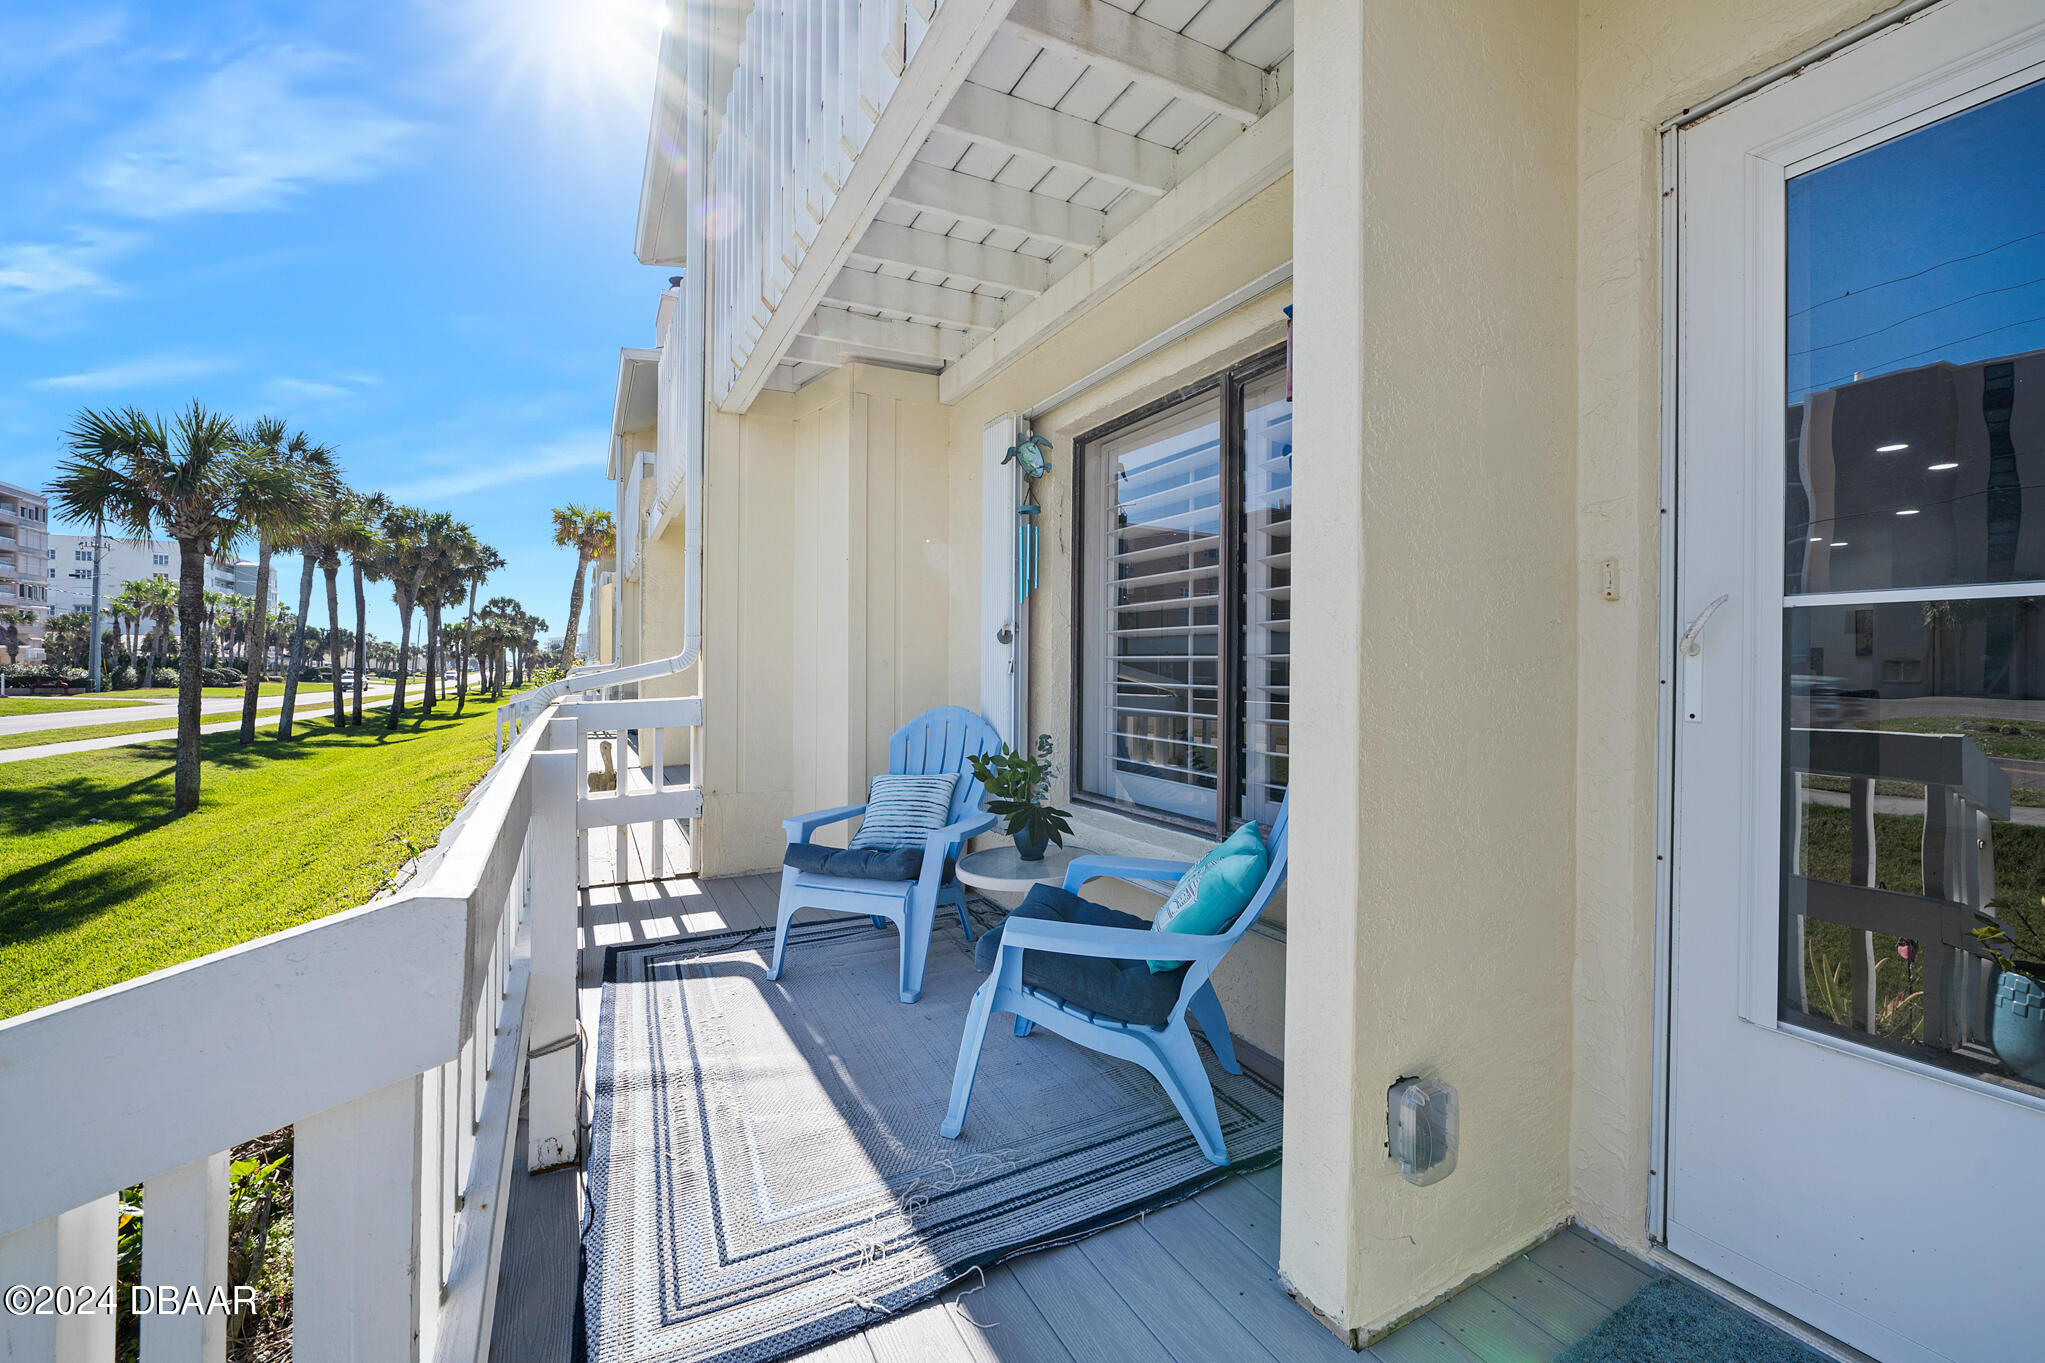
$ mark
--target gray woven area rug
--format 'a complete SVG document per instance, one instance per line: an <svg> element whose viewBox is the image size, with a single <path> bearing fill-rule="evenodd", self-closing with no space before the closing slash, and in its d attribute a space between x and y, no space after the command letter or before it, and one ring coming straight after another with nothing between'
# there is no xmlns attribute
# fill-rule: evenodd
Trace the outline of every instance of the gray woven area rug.
<svg viewBox="0 0 2045 1363"><path fill-rule="evenodd" d="M1002 1015L990 1027L967 1125L957 1142L939 1136L968 1000L981 980L956 920L938 925L920 1004L896 1001L897 935L864 919L839 918L793 929L784 978L765 981L770 932L715 933L611 950L604 989L584 1265L583 1357L594 1363L776 1359L848 1333L930 1297L973 1267L1058 1242L1181 1198L1228 1175L1207 1163L1156 1082L1137 1066L1094 1054L1042 1029L1020 1040ZM1208 1059L1229 1148L1238 1169L1268 1164L1279 1154L1280 1097L1255 1079L1224 1074Z"/></svg>

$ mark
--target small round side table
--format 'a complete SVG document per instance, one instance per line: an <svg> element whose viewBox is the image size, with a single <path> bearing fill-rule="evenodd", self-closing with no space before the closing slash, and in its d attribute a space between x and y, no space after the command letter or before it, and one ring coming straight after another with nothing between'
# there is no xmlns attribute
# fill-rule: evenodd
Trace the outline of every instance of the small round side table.
<svg viewBox="0 0 2045 1363"><path fill-rule="evenodd" d="M1037 884L1062 885L1067 868L1076 858L1091 854L1089 849L1069 843L1065 847L1049 846L1043 858L1035 861L1024 860L1011 844L968 853L959 859L956 866L956 878L965 885L987 892L1024 894Z"/></svg>

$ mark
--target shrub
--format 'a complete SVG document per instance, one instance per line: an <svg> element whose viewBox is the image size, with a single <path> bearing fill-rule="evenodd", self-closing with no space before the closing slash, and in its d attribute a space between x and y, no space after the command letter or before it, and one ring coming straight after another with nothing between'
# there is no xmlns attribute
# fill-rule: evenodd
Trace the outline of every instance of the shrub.
<svg viewBox="0 0 2045 1363"><path fill-rule="evenodd" d="M44 664L23 664L0 665L0 674L5 676L11 686L22 686L66 680L66 670Z"/></svg>

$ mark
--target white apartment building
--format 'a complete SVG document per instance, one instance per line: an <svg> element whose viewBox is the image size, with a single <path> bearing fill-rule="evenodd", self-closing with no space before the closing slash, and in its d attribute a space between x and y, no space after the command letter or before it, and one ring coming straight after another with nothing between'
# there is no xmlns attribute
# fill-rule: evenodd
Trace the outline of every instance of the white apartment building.
<svg viewBox="0 0 2045 1363"><path fill-rule="evenodd" d="M156 577L175 581L178 573L178 546L174 541L134 540L111 536L98 537L80 535L56 534L47 536L47 599L50 613L89 612L92 604L95 543L101 551L101 601L117 596L129 582ZM239 588L237 565L222 558L210 562L205 588L228 593L253 594L252 576L248 588ZM272 580L269 607L276 610L276 583Z"/></svg>
<svg viewBox="0 0 2045 1363"><path fill-rule="evenodd" d="M48 612L47 590L41 567L47 551L48 503L40 493L0 481L0 609L12 611L24 607L37 612L37 622L14 626L20 657L9 657L10 662L42 662L42 623ZM6 635L0 631L0 654L6 651Z"/></svg>

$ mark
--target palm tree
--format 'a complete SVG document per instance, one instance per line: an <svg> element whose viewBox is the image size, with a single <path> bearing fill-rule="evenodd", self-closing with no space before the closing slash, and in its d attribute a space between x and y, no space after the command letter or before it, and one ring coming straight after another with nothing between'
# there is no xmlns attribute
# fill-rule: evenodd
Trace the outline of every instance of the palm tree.
<svg viewBox="0 0 2045 1363"><path fill-rule="evenodd" d="M221 612L225 607L229 594L209 588L204 594L202 601L202 625L206 642L208 666L218 667L220 661L220 644L218 624Z"/></svg>
<svg viewBox="0 0 2045 1363"><path fill-rule="evenodd" d="M273 462L247 449L231 419L193 403L168 427L135 409L80 412L66 436L69 452L50 488L66 518L96 524L110 522L141 539L161 528L180 544L179 612L181 636L174 808L183 813L198 808L201 783L201 678L200 619L207 559L231 548L247 524L276 505L290 491Z"/></svg>
<svg viewBox="0 0 2045 1363"><path fill-rule="evenodd" d="M311 614L314 573L331 549L329 523L348 494L337 466L330 461L323 466L307 465L302 482L306 500L304 513L290 546L302 556L297 616L287 656L284 692L279 713L277 737L287 741L292 735L298 687L303 668L305 640ZM330 594L330 617L337 622L338 602Z"/></svg>
<svg viewBox="0 0 2045 1363"><path fill-rule="evenodd" d="M475 653L475 620L476 602L485 579L492 573L503 569L507 564L495 548L472 541L470 554L463 566L467 579L467 612L461 636L462 649L459 655L458 713L465 708L468 685L468 665L470 656Z"/></svg>
<svg viewBox="0 0 2045 1363"><path fill-rule="evenodd" d="M583 604L586 570L593 560L612 550L616 542L611 513L571 503L553 511L554 543L560 547L576 549L577 560L562 648L562 667L565 672L573 669L578 628Z"/></svg>
<svg viewBox="0 0 2045 1363"><path fill-rule="evenodd" d="M179 589L164 578L151 578L130 584L143 608L140 613L146 613L151 622L149 631L150 651L143 685L145 689L154 686L154 673L162 655L162 646L167 639L178 602Z"/></svg>
<svg viewBox="0 0 2045 1363"><path fill-rule="evenodd" d="M390 582L401 621L395 688L388 714L388 727L395 730L403 713L405 693L413 647L411 641L413 611L439 541L446 539L455 523L446 513L427 513L412 507L396 506L385 516L382 527L383 551L379 560L382 575Z"/></svg>
<svg viewBox="0 0 2045 1363"><path fill-rule="evenodd" d="M4 625L9 661L11 665L20 662L21 644L19 630L22 626L33 625L38 617L32 608L14 608L0 611L0 625Z"/></svg>
<svg viewBox="0 0 2045 1363"><path fill-rule="evenodd" d="M462 601L466 593L467 565L481 547L467 524L450 521L446 532L433 541L420 598L426 617L426 678L425 697L428 708L444 697L441 679L446 666L446 654L442 617L443 607Z"/></svg>
<svg viewBox="0 0 2045 1363"><path fill-rule="evenodd" d="M71 611L52 615L46 623L44 640L47 658L54 664L69 666L81 666L89 640L90 624L90 612Z"/></svg>
<svg viewBox="0 0 2045 1363"><path fill-rule="evenodd" d="M366 613L365 580L380 580L381 571L379 566L384 549L381 526L392 508L388 498L381 492L355 495L336 525L336 547L348 553L351 563L356 614L354 678L351 723L357 727L361 726L363 691L370 660Z"/></svg>
<svg viewBox="0 0 2045 1363"><path fill-rule="evenodd" d="M140 658L141 623L148 613L149 602L140 580L128 582L109 604L109 611L116 626L121 631L121 647L127 658L127 666L133 668Z"/></svg>
<svg viewBox="0 0 2045 1363"><path fill-rule="evenodd" d="M245 678L240 741L245 746L255 740L257 703L264 669L261 662L265 651L263 614L268 605L270 562L275 547L300 533L307 513L302 481L309 475L320 476L333 472L331 453L324 447L312 444L301 430L287 439L284 421L266 416L243 433L242 440L253 457L266 462L279 477L268 481L276 495L265 505L249 508L248 515L258 538L257 572L254 587L256 611L251 621L249 638L250 666Z"/></svg>
<svg viewBox="0 0 2045 1363"><path fill-rule="evenodd" d="M319 562L324 577L329 619L329 627L325 650L331 687L333 727L338 730L345 726L346 720L341 664L344 632L340 625L338 575L343 548L355 530L360 498L351 492L344 492L328 509Z"/></svg>

